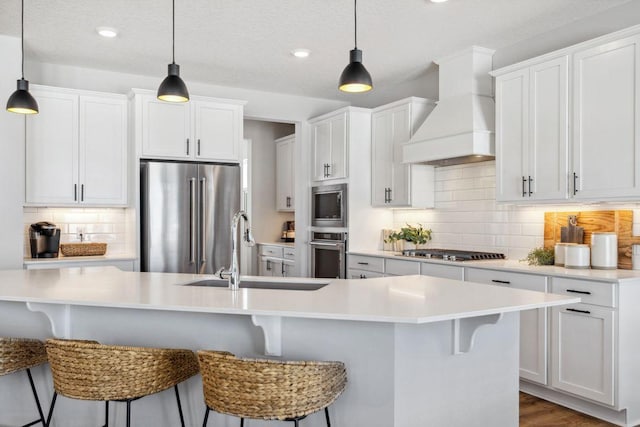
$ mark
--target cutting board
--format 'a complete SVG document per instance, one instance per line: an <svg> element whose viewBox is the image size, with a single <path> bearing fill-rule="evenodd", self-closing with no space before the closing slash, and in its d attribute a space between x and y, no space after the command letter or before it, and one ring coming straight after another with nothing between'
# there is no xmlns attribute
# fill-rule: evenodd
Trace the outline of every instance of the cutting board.
<svg viewBox="0 0 640 427"><path fill-rule="evenodd" d="M554 247L555 243L560 242L561 227L566 226L568 215L577 215L577 225L584 228L584 239L583 243L590 244L591 240L591 233L596 232L616 232L618 239L618 268L623 269L632 269L632 244L640 244L640 236L636 237L632 236L633 226L633 211L627 210L610 210L608 211L560 212L545 212L544 239L544 248L550 248Z"/></svg>

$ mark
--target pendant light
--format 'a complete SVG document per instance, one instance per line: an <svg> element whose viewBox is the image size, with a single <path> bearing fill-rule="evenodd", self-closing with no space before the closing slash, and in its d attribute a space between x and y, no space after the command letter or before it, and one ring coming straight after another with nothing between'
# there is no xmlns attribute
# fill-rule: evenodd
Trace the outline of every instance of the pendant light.
<svg viewBox="0 0 640 427"><path fill-rule="evenodd" d="M175 63L175 0L172 0L173 9L172 16L173 27L172 30L172 63L168 65L168 76L163 80L158 89L157 98L163 101L172 102L185 102L189 101L189 95L188 90L184 82L180 77L179 65Z"/></svg>
<svg viewBox="0 0 640 427"><path fill-rule="evenodd" d="M368 91L372 89L372 80L370 75L362 63L362 51L357 48L357 0L354 0L354 38L355 44L354 49L350 51L350 62L341 74L339 82L339 88L341 91L355 93Z"/></svg>
<svg viewBox="0 0 640 427"><path fill-rule="evenodd" d="M9 97L6 108L8 112L23 114L37 114L39 111L37 102L29 92L29 81L24 79L24 0L22 0L21 19L21 41L22 45L21 49L22 59L22 75L20 80L17 80L17 90Z"/></svg>

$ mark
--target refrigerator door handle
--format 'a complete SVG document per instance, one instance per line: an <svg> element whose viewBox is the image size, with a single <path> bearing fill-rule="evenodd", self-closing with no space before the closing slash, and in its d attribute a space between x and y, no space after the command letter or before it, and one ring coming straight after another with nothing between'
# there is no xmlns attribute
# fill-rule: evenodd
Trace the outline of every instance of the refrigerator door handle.
<svg viewBox="0 0 640 427"><path fill-rule="evenodd" d="M201 265L203 265L207 262L206 255L206 238L207 234L206 225L206 219L205 215L206 211L206 178L202 177L200 180L200 204L201 208L200 212L201 234L200 240L201 248L201 253L200 257Z"/></svg>
<svg viewBox="0 0 640 427"><path fill-rule="evenodd" d="M190 247L189 251L190 255L190 264L195 264L196 240L196 208L195 204L196 200L196 178L189 178L190 190Z"/></svg>

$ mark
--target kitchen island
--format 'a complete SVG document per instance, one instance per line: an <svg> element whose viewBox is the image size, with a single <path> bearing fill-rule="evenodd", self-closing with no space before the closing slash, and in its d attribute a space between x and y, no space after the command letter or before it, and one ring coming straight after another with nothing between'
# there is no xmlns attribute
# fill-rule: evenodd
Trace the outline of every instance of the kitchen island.
<svg viewBox="0 0 640 427"><path fill-rule="evenodd" d="M349 380L346 391L330 409L336 425L381 427L432 426L518 426L518 365L519 311L575 303L578 298L423 276L394 277L366 280L335 280L317 290L242 289L238 292L184 284L203 279L203 275L122 272L112 267L0 272L0 335L95 339L107 344L217 349L230 351L240 356L345 361ZM170 426L177 416L172 393L165 392L141 400L133 406L135 426ZM103 411L100 404L60 399L54 416L58 426L100 425ZM16 399L13 395L26 388L24 378L14 374L0 390L0 423L17 423L34 410L28 399ZM201 425L204 409L200 380L194 377L181 386L188 425ZM51 400L51 383L45 367L36 372L45 405ZM209 425L224 426L237 425L237 420L217 414ZM314 414L304 421L304 427L324 426L322 414ZM318 279L278 279L297 283L297 287L318 285ZM119 421L125 409L113 404L112 414ZM280 423L251 421L250 426L282 425Z"/></svg>

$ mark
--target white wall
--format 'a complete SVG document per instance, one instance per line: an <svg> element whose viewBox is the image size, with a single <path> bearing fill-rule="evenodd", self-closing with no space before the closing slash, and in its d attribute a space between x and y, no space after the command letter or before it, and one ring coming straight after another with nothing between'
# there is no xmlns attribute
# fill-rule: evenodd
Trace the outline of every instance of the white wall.
<svg viewBox="0 0 640 427"><path fill-rule="evenodd" d="M433 230L433 239L428 246L435 248L478 250L504 253L511 259L522 259L532 249L543 245L544 222L544 212L558 211L634 209L634 234L640 234L640 211L637 204L600 204L582 205L578 204L523 206L500 204L495 201L495 161L461 165L436 168L436 205L434 210L395 210L394 215L394 228L398 229L407 223L414 224L419 223Z"/></svg>
<svg viewBox="0 0 640 427"><path fill-rule="evenodd" d="M5 107L7 99L16 89L16 82L20 77L20 39L0 36L0 50L2 61L0 68L0 104L2 108L0 112L0 180L0 222L2 226L2 237L0 241L0 269L22 268L23 246L22 207L24 198L24 137L25 119L23 115L6 112ZM27 67L27 80L31 70Z"/></svg>

